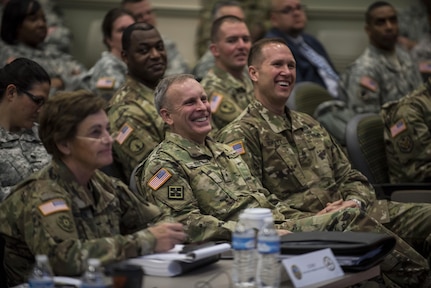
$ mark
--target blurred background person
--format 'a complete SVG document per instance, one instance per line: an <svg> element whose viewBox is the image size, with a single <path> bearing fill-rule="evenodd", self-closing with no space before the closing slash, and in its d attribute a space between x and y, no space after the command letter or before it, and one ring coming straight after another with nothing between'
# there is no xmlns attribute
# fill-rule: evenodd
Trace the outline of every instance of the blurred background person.
<svg viewBox="0 0 431 288"><path fill-rule="evenodd" d="M50 79L47 73L40 65L33 61L25 58L18 58L0 69L0 186L0 203L10 192L12 187L32 173L41 169L49 163L50 158L38 136L38 128L37 119L42 106L48 98L50 87Z"/></svg>
<svg viewBox="0 0 431 288"><path fill-rule="evenodd" d="M108 50L103 52L100 58L91 69L83 75L82 84L83 87L101 95L107 100L109 100L118 88L125 82L127 71L127 66L121 58L122 46L121 40L123 32L128 26L136 22L132 13L125 9L121 8L113 8L107 12L103 20L101 28L103 35L103 42L106 46Z"/></svg>

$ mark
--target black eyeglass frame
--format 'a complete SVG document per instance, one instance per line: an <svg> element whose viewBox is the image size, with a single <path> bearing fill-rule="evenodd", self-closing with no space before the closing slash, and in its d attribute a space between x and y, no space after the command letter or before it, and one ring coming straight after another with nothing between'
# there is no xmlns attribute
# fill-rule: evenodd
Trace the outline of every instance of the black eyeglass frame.
<svg viewBox="0 0 431 288"><path fill-rule="evenodd" d="M29 97L36 105L40 107L45 104L46 101L44 97L36 96L28 91L24 90L19 90L23 93Z"/></svg>

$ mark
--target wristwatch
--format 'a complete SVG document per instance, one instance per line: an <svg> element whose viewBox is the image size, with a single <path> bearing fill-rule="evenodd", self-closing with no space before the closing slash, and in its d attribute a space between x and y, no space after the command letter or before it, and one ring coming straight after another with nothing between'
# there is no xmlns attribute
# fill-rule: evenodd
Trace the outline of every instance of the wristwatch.
<svg viewBox="0 0 431 288"><path fill-rule="evenodd" d="M349 199L354 202L355 202L358 208L361 209L363 208L362 202L356 199Z"/></svg>

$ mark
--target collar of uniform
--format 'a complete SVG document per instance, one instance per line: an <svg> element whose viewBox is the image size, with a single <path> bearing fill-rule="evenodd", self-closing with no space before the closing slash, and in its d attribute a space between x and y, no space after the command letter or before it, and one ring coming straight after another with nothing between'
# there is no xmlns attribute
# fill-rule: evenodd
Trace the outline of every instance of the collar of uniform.
<svg viewBox="0 0 431 288"><path fill-rule="evenodd" d="M275 114L262 105L259 101L255 100L251 105L251 108L257 110L261 116L267 123L272 130L276 133L280 133L287 130L291 130L292 126L290 118L290 110L286 109L286 113L282 116Z"/></svg>
<svg viewBox="0 0 431 288"><path fill-rule="evenodd" d="M191 158L196 158L204 156L208 158L216 158L220 155L226 151L219 150L219 147L215 147L216 145L213 139L208 136L206 137L204 146L185 138L178 134L168 131L165 136L165 140L171 142L188 152Z"/></svg>

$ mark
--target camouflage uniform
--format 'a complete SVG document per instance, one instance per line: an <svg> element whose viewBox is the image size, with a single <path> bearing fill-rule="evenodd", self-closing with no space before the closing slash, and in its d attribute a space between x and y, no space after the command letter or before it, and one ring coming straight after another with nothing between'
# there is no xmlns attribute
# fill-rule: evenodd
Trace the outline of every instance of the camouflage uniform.
<svg viewBox="0 0 431 288"><path fill-rule="evenodd" d="M99 94L109 101L112 97L115 92L123 85L126 79L127 69L128 71L127 65L120 59L108 51L103 51L100 59L96 63L88 72L83 75L82 80L82 84L83 88L90 90L95 93Z"/></svg>
<svg viewBox="0 0 431 288"><path fill-rule="evenodd" d="M60 77L64 84L64 90L68 90L71 91L77 89L81 84L81 78L80 74L86 72L84 65L73 59L71 55L58 51L60 50L53 49L53 47L41 46L38 49L27 46L23 44L11 45L4 44L0 48L0 66L3 66L15 58L22 57L30 59L41 65L47 72L51 78Z"/></svg>
<svg viewBox="0 0 431 288"><path fill-rule="evenodd" d="M165 76L170 75L188 73L190 72L189 69L188 65L181 54L180 53L175 43L171 40L162 35L162 38L166 52L167 58L167 67L165 72Z"/></svg>
<svg viewBox="0 0 431 288"><path fill-rule="evenodd" d="M209 97L209 101L211 104L212 119L217 128L220 129L233 120L254 100L253 89L253 85L246 70L244 70L242 82L227 72L215 66L214 66L204 78L202 79L201 84Z"/></svg>
<svg viewBox="0 0 431 288"><path fill-rule="evenodd" d="M346 70L341 77L339 85L339 94L341 99L346 99L348 105L356 114L368 112L379 113L381 106L385 103L389 101L397 100L408 93L412 91L422 83L420 72L408 53L400 48L396 47L396 58L399 64L395 65L382 51L371 45L370 45L355 62L348 66Z"/></svg>
<svg viewBox="0 0 431 288"><path fill-rule="evenodd" d="M229 239L239 213L244 209L250 207L264 207L273 208L274 219L283 220L286 208L273 194L269 195L258 180L250 174L250 170L238 154L227 146L207 138L205 146L199 145L176 134L167 132L166 138L150 155L141 165L135 175L140 192L151 202L155 203L167 214L171 215L188 227L188 234L192 241L197 241L213 239ZM386 233L396 237L393 233L358 209L349 208L338 212L295 220L289 220L280 224L278 228L285 228L295 231L369 231ZM382 265L382 269L389 270L399 263L406 266L398 266L393 274L388 271L388 277L396 278L398 273L402 272L406 275L408 271L411 283L422 283L429 270L426 260L422 257L402 240L398 238L396 250L388 256Z"/></svg>
<svg viewBox="0 0 431 288"><path fill-rule="evenodd" d="M386 154L388 163L390 182L394 183L407 182L431 182L431 81L431 77L428 82L415 91L397 101L386 103L382 108L381 115L385 124L384 136L386 145Z"/></svg>
<svg viewBox="0 0 431 288"><path fill-rule="evenodd" d="M46 151L41 141L38 136L37 126L34 126L32 130L22 130L21 132L15 133L10 132L0 127L0 204L10 192L12 187L32 173L39 170L48 164L50 160L50 156Z"/></svg>
<svg viewBox="0 0 431 288"><path fill-rule="evenodd" d="M421 0L417 0L416 3L412 4L398 13L399 32L401 36L407 37L411 40L418 42L424 35L430 33L431 29L428 19L427 10L425 6Z"/></svg>
<svg viewBox="0 0 431 288"><path fill-rule="evenodd" d="M204 78L212 67L215 65L215 59L211 51L208 49L205 53L198 61L195 66L193 70L193 75L195 75L196 79L200 80Z"/></svg>
<svg viewBox="0 0 431 288"><path fill-rule="evenodd" d="M110 101L107 111L112 132L119 131L120 133L113 145L114 155L122 167L127 179L129 179L132 171L139 163L145 159L148 155L164 138L165 128L164 123L155 108L153 90L145 86L138 81L127 75L125 84L116 92Z"/></svg>
<svg viewBox="0 0 431 288"><path fill-rule="evenodd" d="M418 62L419 70L420 71L424 81L426 81L429 76L431 76L431 33L427 33L429 34L424 35L420 41L414 46L410 52L411 55L413 59L417 64Z"/></svg>
<svg viewBox="0 0 431 288"><path fill-rule="evenodd" d="M141 255L152 253L156 241L153 235L147 230L143 230L151 223L157 222L162 217L162 213L157 207L146 202L135 195L121 182L107 176L103 172L96 171L90 180L90 189L93 193L88 192L76 182L72 172L61 162L53 161L51 165L34 174L25 181L19 184L9 197L0 206L0 232L5 239L5 266L10 287L25 282L28 274L33 266L35 254L48 254L55 275L76 276L83 272L84 265L83 252L87 250L89 258L98 258L105 264ZM98 199L96 204L91 194Z"/></svg>

